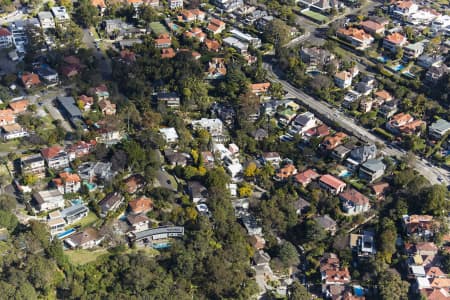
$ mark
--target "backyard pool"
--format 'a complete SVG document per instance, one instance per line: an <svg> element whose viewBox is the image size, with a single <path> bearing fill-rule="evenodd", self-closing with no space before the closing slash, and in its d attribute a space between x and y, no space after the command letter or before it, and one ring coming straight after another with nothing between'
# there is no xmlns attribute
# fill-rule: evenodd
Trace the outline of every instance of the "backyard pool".
<svg viewBox="0 0 450 300"><path fill-rule="evenodd" d="M364 295L364 289L360 286L355 286L353 287L355 296L359 297L363 297Z"/></svg>
<svg viewBox="0 0 450 300"><path fill-rule="evenodd" d="M378 61L384 64L388 61L388 58L387 58L383 56L379 56L377 59Z"/></svg>
<svg viewBox="0 0 450 300"><path fill-rule="evenodd" d="M311 70L313 71L308 71L307 74L314 76L316 76L320 74L321 74L321 72L317 70Z"/></svg>
<svg viewBox="0 0 450 300"><path fill-rule="evenodd" d="M155 249L165 249L170 247L170 243L157 243L159 244L154 244L151 246Z"/></svg>
<svg viewBox="0 0 450 300"><path fill-rule="evenodd" d="M62 239L69 236L75 232L77 231L73 228L72 228L70 229L58 234L57 237L58 239Z"/></svg>
<svg viewBox="0 0 450 300"><path fill-rule="evenodd" d="M397 64L399 65L396 65L389 68L396 72L400 72L401 71L406 67L401 64Z"/></svg>
<svg viewBox="0 0 450 300"><path fill-rule="evenodd" d="M73 170L69 167L67 168L66 169L65 167L64 172L71 173L72 173Z"/></svg>
<svg viewBox="0 0 450 300"><path fill-rule="evenodd" d="M343 170L338 176L338 177L343 178L347 178L351 176L353 174L348 170Z"/></svg>
<svg viewBox="0 0 450 300"><path fill-rule="evenodd" d="M84 202L80 199L73 199L75 200L71 200L72 205L76 205L81 204Z"/></svg>
<svg viewBox="0 0 450 300"><path fill-rule="evenodd" d="M83 183L88 189L88 191L92 191L96 189L97 187L98 186L94 183L85 182Z"/></svg>

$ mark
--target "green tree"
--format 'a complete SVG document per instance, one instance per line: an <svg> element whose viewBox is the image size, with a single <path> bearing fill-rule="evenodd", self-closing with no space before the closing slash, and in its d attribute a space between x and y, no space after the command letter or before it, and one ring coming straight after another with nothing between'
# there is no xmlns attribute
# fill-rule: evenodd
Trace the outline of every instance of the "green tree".
<svg viewBox="0 0 450 300"><path fill-rule="evenodd" d="M5 228L6 228L10 231L13 231L16 227L18 224L18 220L16 216L12 213L7 211L1 210L0 211L0 227Z"/></svg>
<svg viewBox="0 0 450 300"><path fill-rule="evenodd" d="M296 281L294 281L292 285L289 287L288 292L288 300L307 300L312 299L312 295L307 291L306 287L305 287L298 282Z"/></svg>
<svg viewBox="0 0 450 300"><path fill-rule="evenodd" d="M446 195L447 191L445 185L434 185L423 190L422 196L423 202L423 211L436 216L440 216L447 215L447 209L448 205L447 204Z"/></svg>
<svg viewBox="0 0 450 300"><path fill-rule="evenodd" d="M250 162L247 166L244 171L244 176L250 178L255 176L258 170L255 162Z"/></svg>
<svg viewBox="0 0 450 300"><path fill-rule="evenodd" d="M399 274L394 270L387 270L379 274L378 285L380 299L385 300L404 300L408 299L408 295L409 283L402 280Z"/></svg>
<svg viewBox="0 0 450 300"><path fill-rule="evenodd" d="M396 250L395 243L396 243L397 233L396 227L392 219L384 218L381 223L381 230L379 235L380 239L379 246L380 244L380 255L387 263L391 263L391 259Z"/></svg>
<svg viewBox="0 0 450 300"><path fill-rule="evenodd" d="M82 0L78 1L78 6L76 10L75 11L77 21L84 27L87 28L96 25L98 17L98 12L97 8L93 6L89 0Z"/></svg>
<svg viewBox="0 0 450 300"><path fill-rule="evenodd" d="M291 242L285 241L281 246L278 255L280 259L284 266L285 267L289 267L295 265L296 265L300 262L299 257L299 255L295 247Z"/></svg>

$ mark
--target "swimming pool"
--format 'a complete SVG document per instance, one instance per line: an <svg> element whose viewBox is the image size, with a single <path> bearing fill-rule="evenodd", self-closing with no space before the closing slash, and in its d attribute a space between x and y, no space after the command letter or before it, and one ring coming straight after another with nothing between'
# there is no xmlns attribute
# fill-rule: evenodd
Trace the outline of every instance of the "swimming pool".
<svg viewBox="0 0 450 300"><path fill-rule="evenodd" d="M70 229L56 235L58 236L55 236L59 239L62 239L69 236L75 232L77 231L73 228Z"/></svg>
<svg viewBox="0 0 450 300"><path fill-rule="evenodd" d="M392 66L389 68L396 72L399 72L405 68L406 67L401 64L399 64L395 66Z"/></svg>
<svg viewBox="0 0 450 300"><path fill-rule="evenodd" d="M87 187L89 191L92 191L96 189L97 187L98 186L94 183L92 183L84 182L83 184Z"/></svg>
<svg viewBox="0 0 450 300"><path fill-rule="evenodd" d="M347 178L351 176L353 174L348 170L343 170L338 176L338 177L343 178Z"/></svg>
<svg viewBox="0 0 450 300"><path fill-rule="evenodd" d="M76 205L81 204L84 202L80 199L73 199L75 200L71 200L72 205Z"/></svg>
<svg viewBox="0 0 450 300"><path fill-rule="evenodd" d="M377 57L377 59L378 61L383 63L384 65L388 60L389 59L383 56L381 56Z"/></svg>
<svg viewBox="0 0 450 300"><path fill-rule="evenodd" d="M65 168L64 171L68 173L72 173L73 170L69 167L67 168Z"/></svg>
<svg viewBox="0 0 450 300"><path fill-rule="evenodd" d="M360 286L355 286L353 287L355 296L360 297L364 296L364 289Z"/></svg>
<svg viewBox="0 0 450 300"><path fill-rule="evenodd" d="M151 246L155 249L166 249L170 247L170 243L157 243L159 244L154 244Z"/></svg>

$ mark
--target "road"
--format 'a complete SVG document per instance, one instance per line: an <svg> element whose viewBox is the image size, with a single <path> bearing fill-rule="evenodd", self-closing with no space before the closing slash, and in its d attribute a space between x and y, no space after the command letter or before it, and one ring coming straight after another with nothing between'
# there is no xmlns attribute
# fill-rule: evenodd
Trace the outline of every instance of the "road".
<svg viewBox="0 0 450 300"><path fill-rule="evenodd" d="M97 48L94 44L95 40L93 36L90 33L90 29L83 29L83 37L82 39L84 43L88 48L93 49L93 53L99 63L99 69L104 80L110 80L112 71L111 62L108 56L100 50L97 50Z"/></svg>
<svg viewBox="0 0 450 300"><path fill-rule="evenodd" d="M281 74L280 72L274 69L272 63L266 62L262 65L268 72L269 77L273 82L277 82L281 84L286 92L288 92L287 97L291 97L296 99L313 111L325 117L330 121L347 130L357 137L368 142L382 144L386 146L383 151L386 155L400 158L405 154L405 150L388 147L386 141L377 136L373 135L369 130L356 124L353 119L340 112L327 103L316 100L301 90L294 87L286 81L280 78ZM419 157L415 156L412 164L416 171L429 180L431 184L440 184L438 177L442 177L442 183L448 186L449 182L448 177L450 173L444 169L431 165L429 162L421 160Z"/></svg>

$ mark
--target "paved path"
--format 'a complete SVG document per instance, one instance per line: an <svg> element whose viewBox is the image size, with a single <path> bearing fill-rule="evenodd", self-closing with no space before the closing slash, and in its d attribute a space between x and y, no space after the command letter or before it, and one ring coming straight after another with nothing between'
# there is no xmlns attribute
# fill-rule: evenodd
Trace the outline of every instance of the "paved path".
<svg viewBox="0 0 450 300"><path fill-rule="evenodd" d="M357 137L368 142L382 144L386 146L382 151L387 155L400 158L405 154L405 150L389 147L388 146L387 142L379 137L374 135L367 129L356 124L354 120L348 117L329 104L315 99L301 90L294 87L291 84L284 80L280 79L279 72L274 70L271 63L266 62L262 65L268 72L271 80L279 83L283 86L284 90L288 92L288 96L296 99L304 105L315 112L323 116L350 132ZM414 155L413 167L433 184L440 184L441 182L438 178L442 178L442 182L446 185L450 184L448 178L450 174L447 170L431 165L427 160L422 160L418 157Z"/></svg>

